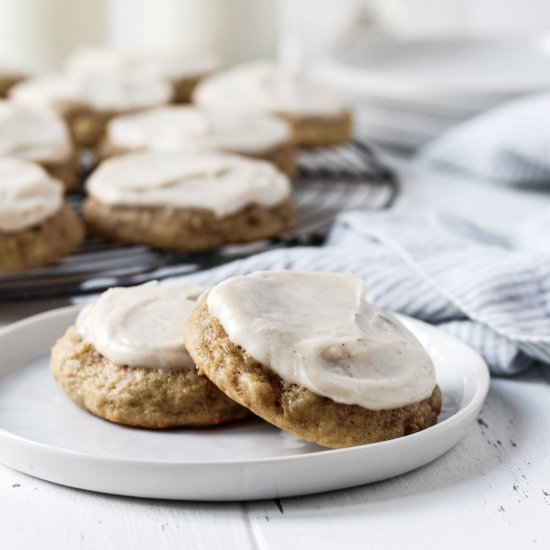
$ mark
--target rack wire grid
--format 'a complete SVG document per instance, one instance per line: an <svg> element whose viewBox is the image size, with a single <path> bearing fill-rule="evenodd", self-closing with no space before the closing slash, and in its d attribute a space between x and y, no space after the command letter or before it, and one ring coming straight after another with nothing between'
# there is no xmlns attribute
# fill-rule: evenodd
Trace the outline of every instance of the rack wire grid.
<svg viewBox="0 0 550 550"><path fill-rule="evenodd" d="M339 212L354 209L378 209L390 207L398 192L397 180L394 173L382 163L371 147L363 142L355 141L346 145L300 151L298 155L298 175L293 186L293 199L297 208L299 221L296 230L273 239L253 243L227 245L217 250L203 253L170 252L155 250L145 247L103 242L89 237L79 250L56 265L23 273L0 275L0 303L86 295L100 292L110 287L135 285L154 279L158 280L203 270L274 248L321 245ZM80 211L84 194L78 193L67 196L67 200L76 211Z"/></svg>

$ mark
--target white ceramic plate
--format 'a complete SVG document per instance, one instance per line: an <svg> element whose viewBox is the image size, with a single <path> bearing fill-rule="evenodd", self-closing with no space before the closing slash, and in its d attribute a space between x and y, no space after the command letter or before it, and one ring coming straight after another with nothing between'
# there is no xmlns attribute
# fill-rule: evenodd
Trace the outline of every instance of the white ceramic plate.
<svg viewBox="0 0 550 550"><path fill-rule="evenodd" d="M407 39L366 36L339 46L309 68L310 76L338 89L360 106L357 119L360 132L376 142L408 149L415 149L459 123L501 103L522 95L548 90L550 86L550 33L526 36Z"/></svg>
<svg viewBox="0 0 550 550"><path fill-rule="evenodd" d="M336 49L329 58L320 61L314 70L318 75L357 93L387 101L401 102L420 109L422 105L430 108L431 113L470 114L514 96L548 89L550 85L550 34L530 36L442 38L397 40L393 38L366 37Z"/></svg>
<svg viewBox="0 0 550 550"><path fill-rule="evenodd" d="M16 470L63 485L107 493L150 498L211 500L242 500L300 495L361 485L405 473L428 463L447 451L461 439L477 415L488 389L489 377L487 367L479 355L462 343L419 321L404 319L426 347L435 363L437 378L443 394L443 411L437 425L422 432L391 441L341 450L327 450L299 439L259 421L244 422L213 429L153 431L123 427L99 419L78 408L55 385L48 373L49 349L74 320L79 307L69 307L41 314L0 330L0 461Z"/></svg>

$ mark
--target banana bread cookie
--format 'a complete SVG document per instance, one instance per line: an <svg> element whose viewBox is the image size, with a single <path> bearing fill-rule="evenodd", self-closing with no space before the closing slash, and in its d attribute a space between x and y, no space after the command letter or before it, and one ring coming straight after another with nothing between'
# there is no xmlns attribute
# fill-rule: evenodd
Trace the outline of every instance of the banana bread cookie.
<svg viewBox="0 0 550 550"><path fill-rule="evenodd" d="M44 75L28 79L12 88L9 95L13 102L26 108L48 108L55 111L64 118L69 128L75 145L80 148L92 148L96 146L103 135L107 122L115 116L165 104L171 100L172 92L169 82L159 77L133 72L121 72L103 71L83 75L78 78L65 75Z"/></svg>
<svg viewBox="0 0 550 550"><path fill-rule="evenodd" d="M209 426L244 418L250 412L229 399L204 377L199 376L183 342L182 330L187 314L194 307L198 289L185 285L158 287L156 281L136 287L109 289L94 303L87 306L79 315L76 322L53 347L50 366L51 374L66 394L78 405L95 415L110 421L126 425L157 429L179 426Z"/></svg>
<svg viewBox="0 0 550 550"><path fill-rule="evenodd" d="M75 250L82 242L84 233L82 224L72 210L63 201L63 188L61 183L49 176L42 167L36 164L12 158L0 157L0 272L9 272L25 270L55 263Z"/></svg>
<svg viewBox="0 0 550 550"><path fill-rule="evenodd" d="M290 177L294 176L296 170L295 155L290 126L285 121L270 115L246 115L219 113L209 113L195 107L187 106L168 106L117 117L109 122L104 139L100 145L98 152L100 159L137 150L172 151L220 151L239 154L269 161Z"/></svg>
<svg viewBox="0 0 550 550"><path fill-rule="evenodd" d="M296 216L290 197L290 186L288 178L267 162L221 153L142 152L129 154L104 161L86 183L89 196L85 201L83 212L89 231L98 237L127 243L144 244L155 248L194 251L213 249L228 243L253 241L274 237L294 227Z"/></svg>
<svg viewBox="0 0 550 550"><path fill-rule="evenodd" d="M441 407L441 397L430 358L416 339L393 314L378 311L363 299L361 281L354 276L346 274L276 271L255 273L226 280L201 297L197 307L188 318L184 331L186 347L201 371L228 396L267 421L302 438L327 447L338 448L388 440L416 432L435 424Z"/></svg>
<svg viewBox="0 0 550 550"><path fill-rule="evenodd" d="M83 48L76 51L68 60L66 64L66 70L70 75L78 78L91 73L107 71L116 72L136 72L160 77L167 80L172 88L172 103L190 103L192 92L196 86L202 79L220 66L220 60L214 54L198 55L187 55L164 53L130 54L112 50L97 48Z"/></svg>
<svg viewBox="0 0 550 550"><path fill-rule="evenodd" d="M10 101L0 100L0 156L13 157L37 163L44 167L52 176L62 182L65 190L71 190L76 186L78 177L78 159L66 125L62 118L56 112L46 109L36 109L24 108L14 104Z"/></svg>
<svg viewBox="0 0 550 550"><path fill-rule="evenodd" d="M349 141L352 136L352 119L350 111L334 94L314 83L298 76L273 63L260 61L245 64L215 74L203 80L197 87L194 93L194 103L207 110L226 112L252 113L257 112L274 114L284 118L292 127L295 143L301 147L311 147L337 145Z"/></svg>

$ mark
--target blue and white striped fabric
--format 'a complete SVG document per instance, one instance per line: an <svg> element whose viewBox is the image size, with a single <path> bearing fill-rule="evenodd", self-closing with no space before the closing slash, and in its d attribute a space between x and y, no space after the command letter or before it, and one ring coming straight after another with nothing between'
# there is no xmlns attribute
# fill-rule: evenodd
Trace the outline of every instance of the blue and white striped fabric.
<svg viewBox="0 0 550 550"><path fill-rule="evenodd" d="M395 212L361 212L343 213L338 219L326 246L321 248L306 247L271 251L185 278L202 284L213 284L231 276L263 269L291 269L321 271L342 271L355 273L365 281L366 298L380 307L394 310L432 323L469 344L482 354L495 374L513 374L525 369L537 360L550 363L550 240L537 230L550 227L550 210L540 219L507 235L490 232L462 220L442 216L432 212L403 213Z"/></svg>
<svg viewBox="0 0 550 550"><path fill-rule="evenodd" d="M550 111L550 95L546 94L518 99L497 107L456 126L420 149L417 155L418 163L452 170L519 187L544 188L550 189Z"/></svg>

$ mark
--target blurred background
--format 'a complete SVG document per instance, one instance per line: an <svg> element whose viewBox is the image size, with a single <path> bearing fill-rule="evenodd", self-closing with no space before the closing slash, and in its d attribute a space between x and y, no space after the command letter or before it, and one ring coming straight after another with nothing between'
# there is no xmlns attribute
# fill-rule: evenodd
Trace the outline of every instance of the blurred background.
<svg viewBox="0 0 550 550"><path fill-rule="evenodd" d="M60 68L62 61L78 46L108 46L119 50L135 52L174 52L188 54L219 52L227 63L262 56L275 56L278 41L279 3L275 0L168 0L0 0L0 55L3 60L12 62L33 70L50 70Z"/></svg>
<svg viewBox="0 0 550 550"><path fill-rule="evenodd" d="M261 0L78 0L0 0L0 54L2 58L35 70L51 70L59 67L62 60L76 47L83 45L111 46L117 49L137 51L164 51L190 53L219 52L227 63L259 57L281 55L286 62L302 63L337 43L355 38L365 33L407 38L450 36L490 36L542 31L550 27L550 3L544 0Z"/></svg>
<svg viewBox="0 0 550 550"><path fill-rule="evenodd" d="M367 133L371 140L406 150L417 148L457 123L512 97L548 88L550 84L550 36L544 33L550 26L550 2L542 0L93 0L0 0L0 63L36 72L60 69L63 60L77 47L95 45L134 53L167 52L190 54L216 53L226 64L258 58L278 58L283 63L340 89L355 106L359 132Z"/></svg>

